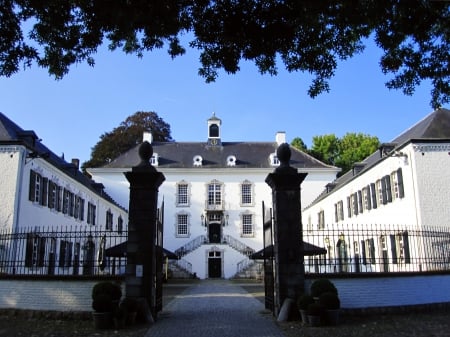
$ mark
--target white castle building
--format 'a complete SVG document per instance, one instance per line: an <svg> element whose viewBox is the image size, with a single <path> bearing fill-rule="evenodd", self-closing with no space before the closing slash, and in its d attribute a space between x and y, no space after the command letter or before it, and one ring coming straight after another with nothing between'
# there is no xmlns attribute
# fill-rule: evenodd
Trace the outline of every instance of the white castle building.
<svg viewBox="0 0 450 337"><path fill-rule="evenodd" d="M273 142L258 142L226 141L221 138L222 130L222 121L214 115L207 121L204 140L196 142L153 142L150 134L145 134L144 139L152 143L154 153L151 162L166 178L159 190L159 202L164 201L164 248L176 253L188 264L199 278L231 278L237 273L239 265L245 265L250 254L263 248L263 235L262 202L268 207L272 207L272 191L265 181L266 177L279 165L276 155L276 150L279 145L286 142L285 132L277 132ZM103 167L87 169L92 178L105 186L106 192L124 207L128 207L129 193L129 184L123 174L139 163L138 145ZM301 203L307 206L314 200L328 183L334 180L339 169L325 164L298 150L291 148L292 155L290 164L301 172L309 173L302 185Z"/></svg>
<svg viewBox="0 0 450 337"><path fill-rule="evenodd" d="M419 271L449 268L448 259L449 242L447 233L450 226L450 117L450 110L441 108L433 112L388 143L382 144L379 150L362 161L354 165L353 169L329 184L319 197L305 207L302 214L305 241L327 248L326 261L319 262L323 268L331 268L326 272L339 271ZM418 258L425 255L435 264L426 263ZM317 262L311 271L317 271Z"/></svg>
<svg viewBox="0 0 450 337"><path fill-rule="evenodd" d="M106 194L102 185L89 179L78 170L78 159L69 163L55 154L43 144L34 131L24 130L0 112L0 208L0 233L6 235L0 235L0 268L3 273L64 274L76 275L82 272L82 263L87 260L87 255L85 238L81 233L88 235L90 231L104 231L118 236L114 244L120 243L120 234L125 238L128 226L128 214L125 208L121 207ZM90 242L89 259L97 258L100 242ZM11 234L25 234L24 244L19 244L20 238L13 242L9 240ZM111 243L105 238L102 244L105 250ZM76 237L69 237L67 231L77 232ZM106 266L101 272L111 273Z"/></svg>

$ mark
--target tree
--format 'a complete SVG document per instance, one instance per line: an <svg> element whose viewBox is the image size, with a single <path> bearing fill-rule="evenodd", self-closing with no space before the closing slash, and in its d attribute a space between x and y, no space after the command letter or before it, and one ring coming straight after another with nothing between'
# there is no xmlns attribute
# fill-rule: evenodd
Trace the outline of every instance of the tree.
<svg viewBox="0 0 450 337"><path fill-rule="evenodd" d="M361 161L376 151L380 144L379 139L376 137L360 133L347 133L341 138L339 138L333 134L318 136L314 136L313 139L312 146L308 153L317 159L322 161L327 164L336 166L342 169L341 175L351 169L354 163Z"/></svg>
<svg viewBox="0 0 450 337"><path fill-rule="evenodd" d="M166 46L172 58L185 53L185 46L180 42L182 37L187 37L189 47L200 50L200 73L208 82L216 79L221 68L229 73L237 73L241 59L254 62L261 73L277 74L277 63L283 63L287 71L311 73L314 77L307 93L312 97L329 90L329 79L333 76L339 60L345 60L363 51L365 39L372 37L384 53L380 60L381 72L394 75L386 84L388 88L401 89L410 96L418 84L428 79L432 83L431 102L435 108L450 101L450 3L445 1L399 0L322 1L230 0L213 1L209 0L94 0L2 0L0 8L0 76L10 76L22 67L36 63L58 79L67 73L71 65L82 62L94 65L95 61L93 56L101 44L108 41L110 50L121 49L127 53L143 56L145 52Z"/></svg>
<svg viewBox="0 0 450 337"><path fill-rule="evenodd" d="M309 149L309 154L327 164L331 165L335 165L335 161L338 155L339 151L339 140L337 136L333 134L327 134L329 135L314 136L312 140L312 146L310 150Z"/></svg>
<svg viewBox="0 0 450 337"><path fill-rule="evenodd" d="M147 131L152 133L153 141L172 141L171 135L170 126L154 112L138 112L126 118L118 127L114 128L111 132L107 132L101 135L99 141L92 149L91 158L82 164L83 171L89 167L99 167L107 164L111 161L135 146L142 142L143 132Z"/></svg>
<svg viewBox="0 0 450 337"><path fill-rule="evenodd" d="M295 137L291 142L291 146L295 147L296 148L301 151L306 152L308 152L307 146L306 145L300 137Z"/></svg>
<svg viewBox="0 0 450 337"><path fill-rule="evenodd" d="M346 172L351 169L354 163L361 161L376 151L379 147L380 143L378 138L373 136L367 135L360 133L347 133L339 140L338 147L338 155L335 159L335 165L341 168L342 170L341 174Z"/></svg>

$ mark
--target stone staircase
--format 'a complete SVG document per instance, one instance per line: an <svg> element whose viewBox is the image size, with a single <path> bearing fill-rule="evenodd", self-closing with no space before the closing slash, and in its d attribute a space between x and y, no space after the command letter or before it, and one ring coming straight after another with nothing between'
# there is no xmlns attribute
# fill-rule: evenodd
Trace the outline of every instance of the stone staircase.
<svg viewBox="0 0 450 337"><path fill-rule="evenodd" d="M264 275L264 267L262 262L260 262L247 258L239 262L237 266L237 270L236 274L231 278L235 279L249 279L262 280Z"/></svg>
<svg viewBox="0 0 450 337"><path fill-rule="evenodd" d="M196 249L205 244L209 244L208 238L204 235L200 235L179 248L173 252L180 258L185 256ZM225 244L229 246L244 255L248 257L253 254L255 250L242 242L235 238L230 235L223 235L222 239L220 244Z"/></svg>
<svg viewBox="0 0 450 337"><path fill-rule="evenodd" d="M193 278L194 276L192 272L192 264L187 261L183 259L179 259L181 260L170 260L169 263L168 268L170 271L170 278L177 279L184 279Z"/></svg>

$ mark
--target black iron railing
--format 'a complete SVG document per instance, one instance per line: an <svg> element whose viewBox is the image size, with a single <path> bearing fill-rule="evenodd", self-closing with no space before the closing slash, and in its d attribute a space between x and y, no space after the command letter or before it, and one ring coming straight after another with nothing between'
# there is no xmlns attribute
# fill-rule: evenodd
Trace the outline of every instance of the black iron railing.
<svg viewBox="0 0 450 337"><path fill-rule="evenodd" d="M127 236L126 232L119 233L109 230L100 230L92 226L74 227L24 228L13 233L9 231L0 231L0 274L17 275L113 275L124 274L126 262L126 244Z"/></svg>

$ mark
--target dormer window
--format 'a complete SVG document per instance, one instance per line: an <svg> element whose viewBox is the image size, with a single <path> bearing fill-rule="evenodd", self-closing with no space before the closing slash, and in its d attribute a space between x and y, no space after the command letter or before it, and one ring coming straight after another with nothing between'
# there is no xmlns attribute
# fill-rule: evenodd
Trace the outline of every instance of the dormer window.
<svg viewBox="0 0 450 337"><path fill-rule="evenodd" d="M153 166L158 166L159 164L159 157L157 153L153 153L152 157L150 159L150 164Z"/></svg>
<svg viewBox="0 0 450 337"><path fill-rule="evenodd" d="M277 153L271 153L269 157L271 167L272 166L279 166L280 164L280 162L276 154Z"/></svg>
<svg viewBox="0 0 450 337"><path fill-rule="evenodd" d="M236 157L233 155L231 155L227 157L227 166L233 167L231 166L236 166Z"/></svg>
<svg viewBox="0 0 450 337"><path fill-rule="evenodd" d="M202 162L203 160L201 156L200 155L196 155L195 157L194 155L193 161L193 165L197 167L198 167L202 166Z"/></svg>

